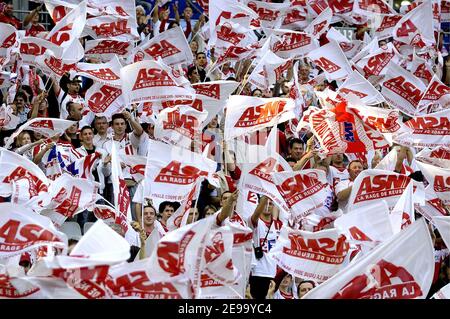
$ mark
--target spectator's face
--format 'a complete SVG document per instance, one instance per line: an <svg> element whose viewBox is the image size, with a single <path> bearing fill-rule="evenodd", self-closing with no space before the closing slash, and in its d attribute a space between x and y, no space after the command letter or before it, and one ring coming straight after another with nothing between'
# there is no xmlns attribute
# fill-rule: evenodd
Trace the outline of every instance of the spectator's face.
<svg viewBox="0 0 450 319"><path fill-rule="evenodd" d="M266 216L266 217L270 217L268 216L272 215L273 209L273 203L269 198L268 202L267 207L262 214Z"/></svg>
<svg viewBox="0 0 450 319"><path fill-rule="evenodd" d="M198 54L196 59L197 65L201 67L205 67L207 63L206 55L204 54Z"/></svg>
<svg viewBox="0 0 450 319"><path fill-rule="evenodd" d="M23 146L31 143L31 138L29 134L27 133L23 133L19 141L20 146Z"/></svg>
<svg viewBox="0 0 450 319"><path fill-rule="evenodd" d="M231 195L231 193L227 193L229 192L226 193L222 195L220 204L223 208L223 206L228 199Z"/></svg>
<svg viewBox="0 0 450 319"><path fill-rule="evenodd" d="M299 293L299 298L301 298L305 295L311 290L314 288L312 284L307 282L308 283L303 283L299 286L298 295Z"/></svg>
<svg viewBox="0 0 450 319"><path fill-rule="evenodd" d="M262 96L262 92L259 90L255 90L252 95L255 97L261 97Z"/></svg>
<svg viewBox="0 0 450 319"><path fill-rule="evenodd" d="M47 109L48 105L48 103L47 99L44 99L40 104L38 109L39 111L43 111Z"/></svg>
<svg viewBox="0 0 450 319"><path fill-rule="evenodd" d="M187 224L190 224L198 220L198 214L199 216L197 208L193 207L195 208L191 208L189 214L187 221Z"/></svg>
<svg viewBox="0 0 450 319"><path fill-rule="evenodd" d="M108 127L108 123L106 119L107 118L99 118L101 119L96 119L95 123L95 127L98 133L101 134L105 134L107 131Z"/></svg>
<svg viewBox="0 0 450 319"><path fill-rule="evenodd" d="M92 144L93 138L93 131L90 129L86 129L84 130L83 130L80 136L81 141L86 144Z"/></svg>
<svg viewBox="0 0 450 319"><path fill-rule="evenodd" d="M23 97L17 97L15 100L15 102L17 106L19 109L23 107L24 107L25 103L25 99L24 101Z"/></svg>
<svg viewBox="0 0 450 319"><path fill-rule="evenodd" d="M360 174L363 169L363 165L359 162L353 162L349 167L348 172L349 170L349 175L351 179L352 180L353 180Z"/></svg>
<svg viewBox="0 0 450 319"><path fill-rule="evenodd" d="M143 220L144 226L148 226L146 227L153 225L153 224L156 219L156 212L153 207L145 207L143 213Z"/></svg>
<svg viewBox="0 0 450 319"><path fill-rule="evenodd" d="M208 125L209 128L216 128L218 124L218 121L217 116L215 116Z"/></svg>
<svg viewBox="0 0 450 319"><path fill-rule="evenodd" d="M161 9L163 11L159 11L161 12L160 15L160 20L167 20L169 17L169 10Z"/></svg>
<svg viewBox="0 0 450 319"><path fill-rule="evenodd" d="M174 212L174 208L170 206L166 206L163 211L162 214L162 219L164 222L168 222L166 221L171 217Z"/></svg>
<svg viewBox="0 0 450 319"><path fill-rule="evenodd" d="M120 136L124 134L126 130L126 123L124 119L118 118L120 119L115 119L112 125L113 129L115 135L119 135Z"/></svg>
<svg viewBox="0 0 450 319"><path fill-rule="evenodd" d="M286 275L281 282L279 288L284 291L288 289L292 284L292 276L290 275Z"/></svg>
<svg viewBox="0 0 450 319"><path fill-rule="evenodd" d="M284 94L288 94L290 90L290 85L289 87L288 82L283 82L282 86L281 87L282 91Z"/></svg>
<svg viewBox="0 0 450 319"><path fill-rule="evenodd" d="M83 105L82 107L82 105L78 103L75 103L71 105L70 116L77 120L81 120L82 116Z"/></svg>
<svg viewBox="0 0 450 319"><path fill-rule="evenodd" d="M191 18L193 14L193 12L191 8L190 7L186 7L184 10L184 16L187 20Z"/></svg>
<svg viewBox="0 0 450 319"><path fill-rule="evenodd" d="M70 93L78 93L80 89L81 85L80 86L80 82L76 81L75 81L68 83L67 87L69 92Z"/></svg>
<svg viewBox="0 0 450 319"><path fill-rule="evenodd" d="M291 150L291 155L296 161L300 160L303 155L303 145L299 143L294 143Z"/></svg>
<svg viewBox="0 0 450 319"><path fill-rule="evenodd" d="M343 161L343 154L334 154L331 159L332 161L332 163L342 163Z"/></svg>
<svg viewBox="0 0 450 319"><path fill-rule="evenodd" d="M39 22L39 14L37 14L33 16L32 23L36 23L35 24Z"/></svg>
<svg viewBox="0 0 450 319"><path fill-rule="evenodd" d="M194 40L190 42L190 46L192 53L194 53L195 54L198 50L198 45L197 41Z"/></svg>
<svg viewBox="0 0 450 319"><path fill-rule="evenodd" d="M14 10L13 4L7 4L4 9L4 13L5 15L10 17L13 16L13 8Z"/></svg>
<svg viewBox="0 0 450 319"><path fill-rule="evenodd" d="M200 76L198 71L196 70L198 69L194 69L191 73L191 75L189 77L190 82L194 84L195 83L201 82L200 81Z"/></svg>
<svg viewBox="0 0 450 319"><path fill-rule="evenodd" d="M301 79L305 80L309 78L310 68L307 66L301 66L299 69L299 74Z"/></svg>

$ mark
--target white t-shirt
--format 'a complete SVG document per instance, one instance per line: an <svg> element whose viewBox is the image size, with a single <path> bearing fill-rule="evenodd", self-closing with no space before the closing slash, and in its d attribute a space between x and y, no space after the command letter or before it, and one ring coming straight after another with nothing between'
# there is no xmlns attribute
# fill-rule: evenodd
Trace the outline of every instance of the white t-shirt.
<svg viewBox="0 0 450 319"><path fill-rule="evenodd" d="M253 235L253 243L254 247L260 246L264 242L262 249L264 253L263 257L261 259L257 259L256 263L251 272L252 276L266 277L275 278L276 272L277 262L267 256L267 253L274 247L279 235L282 226L282 222L278 220L273 220L273 222L268 233L267 239L263 242L269 227L270 223L271 222L267 223L260 218L256 227L255 228L251 221L251 217L250 216L248 222L249 227L254 230Z"/></svg>
<svg viewBox="0 0 450 319"><path fill-rule="evenodd" d="M342 169L334 167L335 166L329 166L330 175L331 181L329 181L333 187L333 188L341 181L348 180L349 178L349 174L347 169L345 168Z"/></svg>
<svg viewBox="0 0 450 319"><path fill-rule="evenodd" d="M348 180L344 180L336 184L335 188L335 192L336 196L342 191L353 185L353 181L350 181L350 179L346 179ZM345 212L348 204L348 199L345 201L343 201L339 202L339 208L343 210Z"/></svg>
<svg viewBox="0 0 450 319"><path fill-rule="evenodd" d="M109 154L111 154L112 147L112 143L115 143L117 150L119 154L132 155L137 155L139 147L141 142L141 138L137 136L132 132L131 132L127 134L126 133L123 139L119 141L113 140L115 139L106 140L100 147L105 150ZM123 179L133 179L130 173L130 169L127 165L123 170Z"/></svg>

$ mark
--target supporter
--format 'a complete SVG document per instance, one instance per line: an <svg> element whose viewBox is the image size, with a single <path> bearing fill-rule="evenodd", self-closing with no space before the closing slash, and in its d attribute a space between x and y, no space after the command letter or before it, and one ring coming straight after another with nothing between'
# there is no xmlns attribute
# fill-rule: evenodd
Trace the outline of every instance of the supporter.
<svg viewBox="0 0 450 319"><path fill-rule="evenodd" d="M42 9L42 5L40 5L30 12L25 18L23 22L23 27L24 27L26 31L25 35L28 36L37 37L41 36L41 33L46 32L46 28L41 24L39 22L39 18L40 10Z"/></svg>
<svg viewBox="0 0 450 319"><path fill-rule="evenodd" d="M11 0L7 0L2 12L0 14L0 22L9 24L13 26L17 29L19 30L22 28L22 24L20 20L14 16L13 12L14 8Z"/></svg>
<svg viewBox="0 0 450 319"><path fill-rule="evenodd" d="M289 142L288 152L290 156L291 157L295 160L298 161L301 159L304 153L304 144L300 139L296 138L292 138Z"/></svg>
<svg viewBox="0 0 450 319"><path fill-rule="evenodd" d="M298 290L298 298L300 299L316 286L316 285L313 281L307 280L302 280L298 285L297 292Z"/></svg>
<svg viewBox="0 0 450 319"><path fill-rule="evenodd" d="M96 133L94 136L93 141L94 145L98 147L102 145L107 141L111 139L111 135L108 132L109 125L107 120L105 116L96 116L94 120L94 126Z"/></svg>
<svg viewBox="0 0 450 319"><path fill-rule="evenodd" d="M166 232L168 231L167 225L167 221L178 208L179 204L175 202L163 201L159 206L159 217L160 217L159 221Z"/></svg>
<svg viewBox="0 0 450 319"><path fill-rule="evenodd" d="M363 163L359 160L353 160L348 165L349 179L341 181L335 186L335 191L339 204L339 208L344 209L347 205L347 203L351 193L353 183L356 178L363 170Z"/></svg>
<svg viewBox="0 0 450 319"><path fill-rule="evenodd" d="M253 298L258 300L265 299L269 289L270 281L275 277L276 271L276 263L266 255L274 245L275 245L282 225L281 221L275 219L274 215L275 211L274 206L269 207L269 200L266 196L262 196L255 211L249 219L248 225L254 230L253 237L255 247L256 264L252 270L249 281L250 283L250 291Z"/></svg>

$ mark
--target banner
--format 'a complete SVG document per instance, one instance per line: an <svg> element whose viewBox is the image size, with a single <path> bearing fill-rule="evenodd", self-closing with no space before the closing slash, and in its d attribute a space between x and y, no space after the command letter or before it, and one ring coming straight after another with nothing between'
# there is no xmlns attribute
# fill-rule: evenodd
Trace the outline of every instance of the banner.
<svg viewBox="0 0 450 319"><path fill-rule="evenodd" d="M350 59L354 57L364 46L364 42L360 40L350 40L346 37L340 32L335 29L336 28L331 27L328 31L326 37L329 41L333 40L337 42L345 55L348 59Z"/></svg>
<svg viewBox="0 0 450 319"><path fill-rule="evenodd" d="M128 219L126 220L131 220L131 216L130 209L131 200L128 188L125 181L123 177L123 172L120 164L120 160L118 155L117 148L115 141L111 142L111 182L113 187L114 199L114 205L117 211L118 215L122 214Z"/></svg>
<svg viewBox="0 0 450 319"><path fill-rule="evenodd" d="M321 109L312 110L309 114L304 114L302 121L309 123L310 128L314 135L319 141L323 153L329 155L337 153L359 153L388 147L388 143L381 133L369 126L365 126L364 122L349 108L348 109L345 102L340 102L336 108L331 110ZM303 125L298 125L297 132L301 129Z"/></svg>
<svg viewBox="0 0 450 319"><path fill-rule="evenodd" d="M284 11L284 14L281 19L282 20L280 28L284 29L293 30L303 30L309 25L307 9L300 5L294 5L290 4L292 5Z"/></svg>
<svg viewBox="0 0 450 319"><path fill-rule="evenodd" d="M375 248L369 253L337 274L331 279L312 290L302 298L306 299L425 299L431 286L435 267L433 246L426 223L423 219L417 221L407 228Z"/></svg>
<svg viewBox="0 0 450 319"><path fill-rule="evenodd" d="M49 181L40 168L35 164L22 156L4 149L0 149L0 183L0 195L4 197L11 196L11 203L18 204L22 204L34 202L40 194L44 194L48 191Z"/></svg>
<svg viewBox="0 0 450 319"><path fill-rule="evenodd" d="M304 31L307 33L311 34L313 36L317 39L319 39L321 35L327 31L331 22L333 15L333 11L326 4L326 6L323 11L321 11L319 15L314 19Z"/></svg>
<svg viewBox="0 0 450 319"><path fill-rule="evenodd" d="M36 132L41 134L45 137L50 137L54 136L58 134L62 134L71 126L76 122L62 119L48 118L35 118L29 121L28 121L23 124L14 132L6 143L5 147L8 148L12 145L15 139L22 131L26 130Z"/></svg>
<svg viewBox="0 0 450 319"><path fill-rule="evenodd" d="M424 163L430 164L438 167L450 169L450 148L443 146L438 146L431 150L427 148L423 149L415 155L415 159Z"/></svg>
<svg viewBox="0 0 450 319"><path fill-rule="evenodd" d="M286 204L282 196L279 192L275 184L271 174L275 172L292 171L292 169L282 156L278 154L276 150L278 130L275 126L272 129L264 147L257 145L246 145L246 150L252 158L247 157L242 166L242 174L240 182L240 189L252 191L254 193L265 195L274 201L277 206L287 214L289 212L289 208ZM252 159L256 155L256 161Z"/></svg>
<svg viewBox="0 0 450 319"><path fill-rule="evenodd" d="M213 175L216 170L217 163L202 156L202 154L192 152L186 149L151 140L149 139L148 154L160 154L160 156L148 156L145 174L144 197L162 201L166 200L173 201L182 201L188 194L199 178L207 178L210 183L219 187L218 181Z"/></svg>
<svg viewBox="0 0 450 319"><path fill-rule="evenodd" d="M146 60L123 67L120 72L120 76L122 80L122 90L126 103L133 103L149 101L171 100L178 99L193 99L195 95L194 91L190 86L189 81L176 71L172 70L166 66L164 66L159 62Z"/></svg>
<svg viewBox="0 0 450 319"><path fill-rule="evenodd" d="M415 116L418 110L418 106L424 92L425 92L426 88L423 82L397 64L391 61L387 67L387 71L382 86L381 94L385 97L386 101L392 106L398 109L409 116Z"/></svg>
<svg viewBox="0 0 450 319"><path fill-rule="evenodd" d="M258 20L262 27L269 28L273 29L279 27L282 21L282 17L287 10L289 9L290 5L289 3L273 3L257 1L247 0L243 2L251 9L258 14Z"/></svg>
<svg viewBox="0 0 450 319"><path fill-rule="evenodd" d="M379 22L378 27L375 28L375 30L374 34L377 38L379 40L383 40L389 38L393 36L393 31L397 24L403 16L396 14L392 14L394 15L389 15L381 16Z"/></svg>
<svg viewBox="0 0 450 319"><path fill-rule="evenodd" d="M77 74L89 78L93 80L107 85L119 87L121 86L121 81L120 74L122 66L117 57L118 56L114 56L109 62L101 64L89 63L77 63L76 70Z"/></svg>
<svg viewBox="0 0 450 319"><path fill-rule="evenodd" d="M136 19L130 17L126 12L124 16L119 16L107 14L102 16L94 17L90 18L86 20L84 34L90 36L95 39L104 39L122 41L134 41L139 39L139 35L137 32L136 23Z"/></svg>
<svg viewBox="0 0 450 319"><path fill-rule="evenodd" d="M338 96L342 96L344 97L349 94L352 93L359 97L363 103L371 105L382 103L386 101L379 91L357 71L352 71L343 84L339 88L337 92Z"/></svg>
<svg viewBox="0 0 450 319"><path fill-rule="evenodd" d="M335 229L325 230L313 233L299 230L294 230L288 227L283 226L276 243L269 253L269 257L273 258L277 263L280 268L297 278L301 278L305 280L312 280L318 283L321 283L327 280L337 273L341 268L349 248L347 241L345 236Z"/></svg>
<svg viewBox="0 0 450 319"><path fill-rule="evenodd" d="M449 87L441 82L436 74L435 74L429 84L419 104L420 111L428 110L426 113L431 113L437 110L441 110L450 108L450 87ZM434 110L431 112L429 111Z"/></svg>
<svg viewBox="0 0 450 319"><path fill-rule="evenodd" d="M103 61L108 61L112 59L115 55L123 57L127 57L130 53L133 48L132 42L104 39L100 39L98 40L94 40L86 41L85 48L85 57L95 58L99 57Z"/></svg>
<svg viewBox="0 0 450 319"><path fill-rule="evenodd" d="M417 166L418 166L428 182L432 186L435 193L444 205L450 205L450 169L441 168L431 165L416 161Z"/></svg>
<svg viewBox="0 0 450 319"><path fill-rule="evenodd" d="M192 86L196 93L196 98L191 106L201 112L206 111L208 112L206 119L202 122L202 128L206 126L218 113L222 111L228 100L230 96L236 89L239 85L239 83L234 81L220 81L203 82L194 84Z"/></svg>
<svg viewBox="0 0 450 319"><path fill-rule="evenodd" d="M395 48L392 43L388 43L385 47L382 47L376 50L361 58L355 65L361 70L361 72L367 80L368 79L373 76L377 77L378 76L386 75L391 61L396 64L399 63L399 58L396 52Z"/></svg>
<svg viewBox="0 0 450 319"><path fill-rule="evenodd" d="M266 91L279 80L284 72L292 66L292 60L283 59L279 57L269 50L264 54L264 55L251 73L248 78L248 82L254 85L264 91Z"/></svg>
<svg viewBox="0 0 450 319"><path fill-rule="evenodd" d="M447 250L450 246L450 217L448 216L435 216L437 217L433 217L432 221L433 223L437 228L442 237L443 240L447 248Z"/></svg>
<svg viewBox="0 0 450 319"><path fill-rule="evenodd" d="M196 222L167 233L158 243L156 248L149 258L145 269L148 277L154 282L169 280L180 275L186 275L193 283L195 289L200 288L200 272L202 268L202 261L205 250L205 246L206 238L212 227L215 222L215 218L207 218Z"/></svg>
<svg viewBox="0 0 450 319"><path fill-rule="evenodd" d="M71 46L74 41L78 41L81 35L83 30L86 23L86 17L87 11L86 2L82 1L78 6L73 9L59 21L55 25L51 31L46 35L45 40L47 40L66 50Z"/></svg>
<svg viewBox="0 0 450 319"><path fill-rule="evenodd" d="M192 64L194 57L182 29L179 27L172 28L140 43L140 44L133 52L135 55L135 61L133 62L141 61L146 58L157 60L161 58L164 63L170 66L179 65L183 64L188 65Z"/></svg>
<svg viewBox="0 0 450 319"><path fill-rule="evenodd" d="M424 1L423 3L403 16L396 25L393 30L393 39L419 48L435 45L435 41L433 27L433 10L431 1Z"/></svg>
<svg viewBox="0 0 450 319"><path fill-rule="evenodd" d="M328 81L339 80L343 79L350 75L352 71L351 67L348 62L346 57L343 52L338 43L333 40L331 40L328 44L324 45L319 48L312 51L306 56L312 61L321 69L325 72L326 77Z"/></svg>
<svg viewBox="0 0 450 319"><path fill-rule="evenodd" d="M375 14L384 15L391 15L396 14L396 11L388 4L382 0L355 0L353 3L353 12L356 14L371 17Z"/></svg>
<svg viewBox="0 0 450 319"><path fill-rule="evenodd" d="M111 267L108 273L109 276L105 282L106 286L110 289L115 298L130 299L192 299L192 288L187 276L178 276L166 281L156 282L150 279L152 277L147 275L146 270L148 259L145 260L135 261L131 263L127 263Z"/></svg>
<svg viewBox="0 0 450 319"><path fill-rule="evenodd" d="M433 185L428 185L425 189L425 205L420 206L417 202L415 205L415 210L419 213L429 221L431 221L436 216L448 216L449 214L444 205L441 199L439 199L433 189Z"/></svg>
<svg viewBox="0 0 450 319"><path fill-rule="evenodd" d="M224 135L225 140L229 140L238 136L253 132L265 127L270 127L277 123L279 124L295 117L294 109L296 105L292 99L280 98L262 98L243 96L238 96L232 95L229 99L226 106L226 112Z"/></svg>
<svg viewBox="0 0 450 319"><path fill-rule="evenodd" d="M450 284L448 284L445 286L432 296L432 299L450 299ZM445 1L442 2L445 3Z"/></svg>
<svg viewBox="0 0 450 319"><path fill-rule="evenodd" d="M275 53L279 57L287 59L293 59L305 56L311 51L319 48L319 41L312 36L304 32L300 32L289 30L275 29L277 30L270 30L270 34L272 35L270 39L270 47L271 51Z"/></svg>
<svg viewBox="0 0 450 319"><path fill-rule="evenodd" d="M52 220L55 225L61 226L67 218L71 218L77 214L87 209L92 210L97 199L97 194L99 190L99 184L85 179L72 177L66 174L64 174L51 183L48 192L47 200L44 199L43 208L41 215L46 216Z"/></svg>
<svg viewBox="0 0 450 319"><path fill-rule="evenodd" d="M197 200L199 192L198 193L199 188L196 182L188 195L181 203L180 207L171 215L167 221L167 227L169 231L177 229L186 225L191 209L193 200Z"/></svg>
<svg viewBox="0 0 450 319"><path fill-rule="evenodd" d="M407 227L412 224L415 220L415 215L413 193L413 184L414 183L410 182L394 207L390 214L391 224L392 222L392 228L395 234L399 232Z"/></svg>
<svg viewBox="0 0 450 319"><path fill-rule="evenodd" d="M304 170L291 172L273 172L272 175L273 180L281 196L284 200L291 212L291 219L294 224L298 224L301 219L312 213L317 209L323 206L330 190L324 171L315 169L308 169Z"/></svg>
<svg viewBox="0 0 450 319"><path fill-rule="evenodd" d="M361 172L354 181L348 203L347 210L350 211L366 207L366 206L377 202L381 200L385 200L390 210L392 210L400 197L403 193L411 180L408 176L399 174L393 172L376 169L370 169ZM419 188L418 190L423 192L423 183L414 181L414 186Z"/></svg>
<svg viewBox="0 0 450 319"><path fill-rule="evenodd" d="M406 146L422 148L425 147L437 147L439 146L450 147L450 110L444 110L442 111L421 116L417 116L412 118L406 122L404 124L399 132L393 136L393 140L397 143Z"/></svg>
<svg viewBox="0 0 450 319"><path fill-rule="evenodd" d="M201 126L207 117L207 112L200 112L189 106L175 106L175 107L163 109L158 115L157 121L155 124L154 137L167 143L190 149L195 137L201 134Z"/></svg>
<svg viewBox="0 0 450 319"><path fill-rule="evenodd" d="M137 182L138 183L144 179L145 175L145 170L147 161L147 157L145 156L132 155L128 155L121 153L119 153L120 161L122 162L130 168L130 175L132 176L133 180Z"/></svg>
<svg viewBox="0 0 450 319"><path fill-rule="evenodd" d="M366 253L381 243L384 242L394 235L390 218L389 209L387 205L384 201L379 201L363 207L353 210L352 210L338 218L334 222L334 226L342 231L342 232L350 243L355 244L358 250Z"/></svg>
<svg viewBox="0 0 450 319"><path fill-rule="evenodd" d="M120 113L125 109L125 102L124 98L122 94L122 89L120 88L97 82L94 83L87 91L85 95L85 100L90 110L98 116L104 116L108 119L111 119L113 114Z"/></svg>
<svg viewBox="0 0 450 319"><path fill-rule="evenodd" d="M65 63L62 58L57 58L50 50L46 50L43 55L36 56L35 63L46 75L51 76L55 76L59 82L61 78L65 73L76 70L76 63Z"/></svg>
<svg viewBox="0 0 450 319"><path fill-rule="evenodd" d="M53 52L54 56L58 57L62 56L63 51L62 47L58 45L44 39L33 37L25 37L21 39L19 48L20 56L22 60L23 64L27 64L34 65L36 64L36 58L46 52L47 49Z"/></svg>
<svg viewBox="0 0 450 319"><path fill-rule="evenodd" d="M65 234L56 230L51 221L48 217L41 216L29 208L21 205L10 203L0 203L0 254L1 258L8 258L15 255L19 255L24 252L32 250L39 247L48 245L63 249L67 249L67 238Z"/></svg>

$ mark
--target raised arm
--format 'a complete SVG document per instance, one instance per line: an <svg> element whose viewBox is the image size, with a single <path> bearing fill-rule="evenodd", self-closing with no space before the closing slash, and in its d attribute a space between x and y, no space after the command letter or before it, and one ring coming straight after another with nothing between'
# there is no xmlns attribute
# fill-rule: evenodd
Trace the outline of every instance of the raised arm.
<svg viewBox="0 0 450 319"><path fill-rule="evenodd" d="M256 227L258 221L261 215L267 207L268 199L268 197L264 196L262 196L254 212L251 217L251 219L252 225Z"/></svg>
<svg viewBox="0 0 450 319"><path fill-rule="evenodd" d="M133 130L134 135L135 135L138 137L142 135L143 133L144 132L142 127L138 121L134 118L130 112L126 111L122 112L122 113L127 121L129 121L130 124Z"/></svg>

